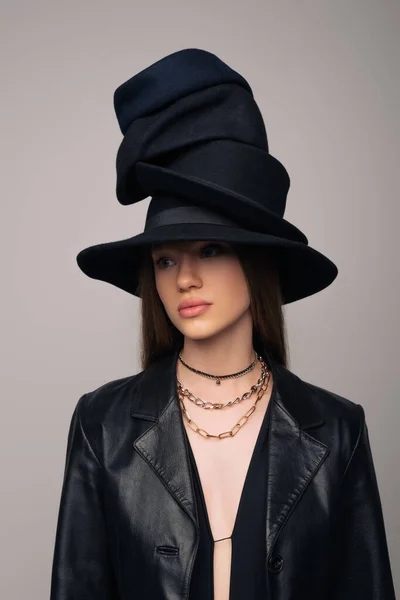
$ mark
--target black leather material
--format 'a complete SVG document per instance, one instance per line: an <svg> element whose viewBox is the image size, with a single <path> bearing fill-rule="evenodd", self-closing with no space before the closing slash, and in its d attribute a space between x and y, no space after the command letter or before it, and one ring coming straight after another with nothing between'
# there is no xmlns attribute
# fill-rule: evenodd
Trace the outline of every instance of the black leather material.
<svg viewBox="0 0 400 600"><path fill-rule="evenodd" d="M192 570L198 543L198 523L188 450L175 384L177 352L162 358L145 371L107 383L80 398L73 413L69 432L64 476L56 534L51 582L51 600L187 600ZM305 381L274 361L270 353L264 352L273 372L277 393L272 405L267 463L269 487L267 497L265 532L267 549L266 570L269 600L394 600L395 596L382 511L363 408L352 401Z"/></svg>

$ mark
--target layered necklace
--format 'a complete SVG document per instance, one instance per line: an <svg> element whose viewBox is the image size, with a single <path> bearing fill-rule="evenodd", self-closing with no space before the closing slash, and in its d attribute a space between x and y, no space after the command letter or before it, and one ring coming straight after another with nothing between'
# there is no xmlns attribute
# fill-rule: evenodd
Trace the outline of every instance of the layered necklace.
<svg viewBox="0 0 400 600"><path fill-rule="evenodd" d="M260 362L262 371L256 385L252 385L249 391L245 392L242 396L223 403L215 403L203 400L192 393L184 387L177 377L177 390L181 408L184 416L193 431L206 438L213 438L222 439L236 435L255 410L257 404L267 390L271 375L271 373L262 357L254 351L255 357L251 364L245 369L236 373L225 375L215 375L198 370L192 367L185 362L181 355L182 350L178 356L179 359L184 366L190 370L198 374L207 378L216 380L216 385L221 385L221 381L225 379L237 378L249 372L254 369L257 360ZM234 426L231 430L223 432L217 435L211 434L198 426L191 418L184 404L184 398L187 398L198 406L205 409L212 410L219 410L240 402L256 394L256 399L254 403L250 408Z"/></svg>

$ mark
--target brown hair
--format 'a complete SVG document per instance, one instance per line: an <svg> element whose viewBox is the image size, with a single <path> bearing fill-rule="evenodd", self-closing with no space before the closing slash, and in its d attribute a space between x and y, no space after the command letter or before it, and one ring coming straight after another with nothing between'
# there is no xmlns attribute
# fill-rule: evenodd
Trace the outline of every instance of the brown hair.
<svg viewBox="0 0 400 600"><path fill-rule="evenodd" d="M275 256L271 247L239 244L231 244L239 259L249 287L251 301L250 308L253 319L253 348L262 355L263 348L267 349L280 364L287 367L287 337L279 274ZM157 292L150 244L142 247L142 253L138 292L141 298L141 368L145 369L156 360L167 354L182 348L184 339L183 335L174 325L169 318Z"/></svg>

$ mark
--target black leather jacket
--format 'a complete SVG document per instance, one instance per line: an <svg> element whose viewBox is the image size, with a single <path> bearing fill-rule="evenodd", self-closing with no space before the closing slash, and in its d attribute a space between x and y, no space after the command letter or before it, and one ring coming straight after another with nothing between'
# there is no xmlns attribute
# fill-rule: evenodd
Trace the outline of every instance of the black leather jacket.
<svg viewBox="0 0 400 600"><path fill-rule="evenodd" d="M64 477L57 525L51 582L51 600L187 600L198 541L197 515L186 438L175 384L177 352L164 357L140 373L107 383L80 398L73 413L69 433ZM266 551L265 571L269 600L393 600L395 596L380 499L362 405L306 382L273 360L269 352L264 355L271 366L278 394L272 404L267 464L269 487L267 498L265 531Z"/></svg>

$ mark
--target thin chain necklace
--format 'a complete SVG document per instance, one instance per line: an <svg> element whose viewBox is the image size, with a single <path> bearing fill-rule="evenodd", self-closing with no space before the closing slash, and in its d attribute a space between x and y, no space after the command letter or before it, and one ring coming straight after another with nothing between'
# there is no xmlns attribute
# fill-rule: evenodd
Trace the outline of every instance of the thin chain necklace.
<svg viewBox="0 0 400 600"><path fill-rule="evenodd" d="M251 408L244 414L231 430L216 435L209 433L205 430L199 427L191 418L183 402L184 397L178 384L177 388L181 408L184 416L187 421L190 428L203 437L208 438L224 439L236 435L243 425L244 425L255 410L257 404L264 394L268 387L271 376L270 370L265 370L263 373L263 382L259 391L255 402Z"/></svg>
<svg viewBox="0 0 400 600"><path fill-rule="evenodd" d="M252 363L248 367L243 370L233 374L225 375L218 375L220 376L210 374L196 369L188 365L183 359L181 355L182 349L179 353L178 357L182 364L189 369L194 372L200 375L210 379L216 379L216 384L219 385L221 384L221 380L231 378L236 378L241 376L249 372L255 367L257 356L255 352L255 357Z"/></svg>
<svg viewBox="0 0 400 600"><path fill-rule="evenodd" d="M204 409L220 409L239 403L253 395L253 393L258 391L264 381L267 367L261 356L257 356L257 357L261 364L262 371L257 383L250 388L250 391L245 392L242 396L223 403L212 402L203 400L199 397L196 396L186 388L184 388L178 377L177 380L178 389L182 397L187 397L190 401Z"/></svg>

